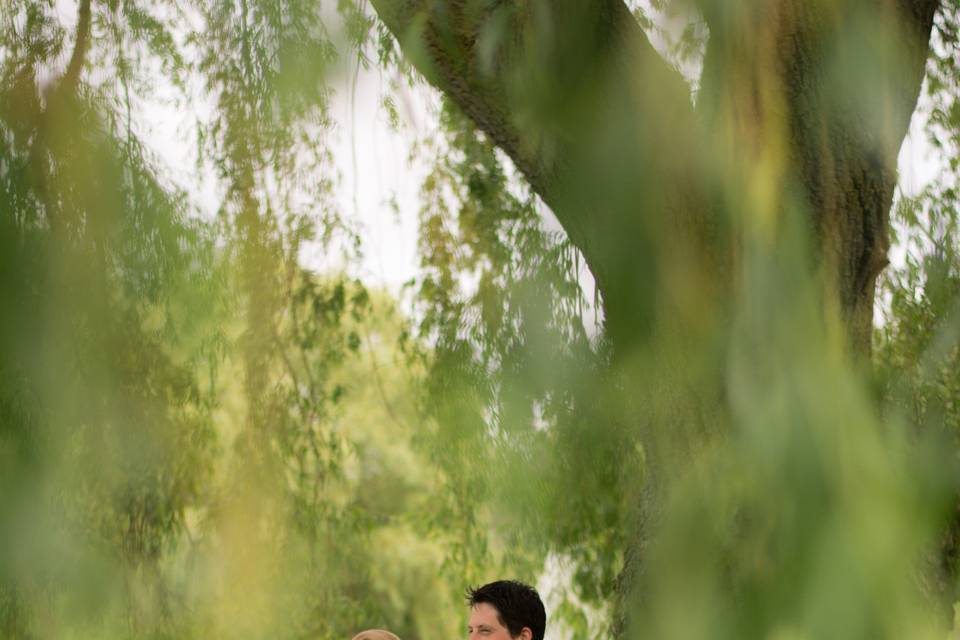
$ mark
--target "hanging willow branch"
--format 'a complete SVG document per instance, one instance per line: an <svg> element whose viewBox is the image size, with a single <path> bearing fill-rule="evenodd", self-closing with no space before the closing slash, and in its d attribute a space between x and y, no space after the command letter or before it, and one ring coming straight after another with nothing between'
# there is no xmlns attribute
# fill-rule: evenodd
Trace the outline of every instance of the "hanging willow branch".
<svg viewBox="0 0 960 640"><path fill-rule="evenodd" d="M75 88L89 48L91 25L91 0L81 0L78 10L78 17L75 44L67 67L58 85L57 90L63 92L70 91Z"/></svg>

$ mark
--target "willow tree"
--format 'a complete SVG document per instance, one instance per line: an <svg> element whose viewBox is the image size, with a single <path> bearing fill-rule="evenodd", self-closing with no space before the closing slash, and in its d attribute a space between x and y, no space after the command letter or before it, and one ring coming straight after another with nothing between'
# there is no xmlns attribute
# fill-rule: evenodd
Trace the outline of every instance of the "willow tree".
<svg viewBox="0 0 960 640"><path fill-rule="evenodd" d="M847 423L877 424L856 372L870 356L877 278L886 265L899 152L920 95L937 11L948 35L956 6L936 0L723 2L651 3L660 10L687 15L690 25L678 48L663 55L665 36L645 11L618 0L522 3L412 0L373 0L377 13L413 65L467 118L477 140L503 151L541 201L549 208L596 280L610 360L594 372L603 379L586 404L614 403L616 412L588 411L586 422L611 418L602 429L574 429L566 434L593 465L637 462L624 438L594 449L584 444L628 423L638 425L642 446L634 473L643 476L635 517L626 525L618 598L648 612L640 627L660 635L740 637L798 628L846 637L895 634L896 623L876 603L903 600L880 588L872 602L853 598L854 626L830 629L796 611L822 606L812 592L822 574L808 573L821 534L860 540L855 518L856 507L834 499L844 482L820 449L854 442L875 454L875 425L849 436ZM696 623L673 614L667 592L707 609ZM923 522L940 521L917 503L909 508L881 500L895 523L924 512ZM725 601L753 612L711 628ZM462 147L464 180L475 197L469 164L484 165ZM890 469L915 469L891 442ZM879 554L851 562L854 575L885 558ZM860 470L866 486L883 475L882 464ZM697 459L708 459L709 472L691 481ZM923 546L906 530L892 526L900 540ZM694 72L675 53L691 48ZM480 206L473 216L497 215L494 208ZM689 578L683 571L711 574L711 579ZM897 566L905 579L916 567ZM760 468L743 475L737 464ZM580 488L558 481L575 496ZM735 596L721 595L733 583Z"/></svg>
<svg viewBox="0 0 960 640"><path fill-rule="evenodd" d="M942 638L929 598L953 604L958 534L939 540L956 495L957 326L956 190L947 185L897 212L901 223L945 250L895 283L879 356L885 395L903 398L882 408L860 368L869 353L874 284L883 265L896 159L929 54L935 120L956 174L960 109L956 108L958 4L812 1L657 3L667 22L617 2L373 1L412 63L446 96L438 128L417 148L433 163L421 190L421 273L415 281L418 339L400 339L425 376L422 397L398 382L400 370L378 368L400 323L368 315L370 301L359 283L317 277L300 264L302 247L354 244L333 207L329 101L337 54L371 64L367 3L259 0L145 3L134 0L78 0L70 27L51 0L0 4L0 340L0 492L12 507L0 523L0 626L9 637L344 637L362 623L433 634L444 598L423 607L424 592L511 574L533 581L545 564L569 562L575 598L550 603L552 621L574 621L576 637L604 637L606 628L581 615L577 605L615 602L645 638ZM223 186L218 228L194 223L188 195L168 184L138 134L138 100L156 96L158 73L185 92L197 81L213 110L199 129L199 159ZM599 338L585 320L590 303L579 284L583 262L596 280L603 324ZM377 63L407 69L382 29ZM438 550L429 537L444 541L446 557L437 580ZM543 205L551 209L564 233L549 231ZM404 434L429 455L408 455Z"/></svg>
<svg viewBox="0 0 960 640"><path fill-rule="evenodd" d="M703 254L705 245L721 264L729 263L731 249L716 248L731 212L724 212L714 196L729 183L743 182L758 165L777 173L768 182L783 193L770 199L771 216L791 201L804 207L833 299L846 321L851 345L868 352L876 278L886 263L888 218L896 181L896 159L919 95L937 2L801 2L747 3L734 9L720 3L698 2L709 37L695 103L683 75L656 51L634 13L621 1L587 3L574 7L544 2L515 7L501 3L376 1L378 13L429 80L453 100L512 160L555 214L599 281L609 336L624 351L643 338L643 328L651 325L651 286L638 255L638 241L650 225L668 225L676 232L668 248L643 247L656 256L680 248L686 256ZM606 180L588 182L580 176L596 177L588 167L622 167ZM727 174L715 175L718 156Z"/></svg>

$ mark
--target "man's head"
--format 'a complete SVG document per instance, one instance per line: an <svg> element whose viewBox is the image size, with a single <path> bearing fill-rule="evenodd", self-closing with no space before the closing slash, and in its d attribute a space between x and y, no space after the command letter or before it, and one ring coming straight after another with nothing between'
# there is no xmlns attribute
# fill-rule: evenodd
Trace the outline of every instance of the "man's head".
<svg viewBox="0 0 960 640"><path fill-rule="evenodd" d="M388 631L375 629L363 631L353 637L353 640L400 640L396 635Z"/></svg>
<svg viewBox="0 0 960 640"><path fill-rule="evenodd" d="M471 611L468 631L470 640L543 640L546 618L544 606L536 590L525 584L515 581L497 581L475 589L468 589L467 598Z"/></svg>

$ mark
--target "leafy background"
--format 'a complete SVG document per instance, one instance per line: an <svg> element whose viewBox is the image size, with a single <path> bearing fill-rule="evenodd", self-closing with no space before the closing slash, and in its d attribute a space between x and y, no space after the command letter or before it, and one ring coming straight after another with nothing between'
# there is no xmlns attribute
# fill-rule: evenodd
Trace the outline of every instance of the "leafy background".
<svg viewBox="0 0 960 640"><path fill-rule="evenodd" d="M609 637L629 539L641 534L645 491L666 483L658 534L637 578L637 624L652 637L946 637L951 626L960 543L956 512L960 313L957 220L960 123L957 4L948 2L938 17L922 108L927 135L943 162L920 195L900 195L893 211L899 255L880 285L872 374L852 369L815 313L820 301L799 273L805 248L747 246L744 277L759 304L736 312L727 353L727 409L696 417L717 390L689 385L717 367L717 353L690 354L674 343L643 357L626 381L611 368L596 301L580 257L509 162L451 105L432 94L365 3L243 0L81 1L72 13L53 0L0 4L0 611L0 636L7 638L347 638L363 627L388 627L406 639L462 636L464 587L507 575L542 585L548 598L551 637ZM411 160L426 168L419 190L418 274L398 293L356 277L364 246L363 231L340 208L333 94L362 67L383 76L382 111L394 127L403 127L397 105L409 91L428 93L430 128L412 133ZM170 91L176 108L195 114L196 176L213 176L216 215L206 212L198 184L180 185L145 141L142 105ZM696 17L658 5L636 14L694 85L706 33ZM653 455L676 461L663 477L653 477ZM318 253L332 258L322 271L303 257Z"/></svg>

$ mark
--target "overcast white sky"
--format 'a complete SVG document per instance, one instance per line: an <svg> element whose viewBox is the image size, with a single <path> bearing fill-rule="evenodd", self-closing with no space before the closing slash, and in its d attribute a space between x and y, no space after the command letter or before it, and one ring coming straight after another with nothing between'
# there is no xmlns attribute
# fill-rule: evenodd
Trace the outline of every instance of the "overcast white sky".
<svg viewBox="0 0 960 640"><path fill-rule="evenodd" d="M383 284L394 290L415 274L418 194L425 170L408 162L412 142L418 134L424 133L430 118L426 101L431 97L424 91L407 91L407 99L396 102L402 121L401 132L392 129L381 103L382 85L386 81L378 70L361 71L354 89L351 70L343 71L335 80L336 92L331 111L336 127L330 140L338 177L336 200L343 215L359 225L363 242L363 257L357 274L369 282ZM214 216L223 193L214 176L196 170L196 117L210 113L212 105L203 103L199 93L186 112L176 105L174 90L169 87L157 87L157 100L139 106L140 132L147 144L158 156L168 177L190 194L192 202L206 215ZM316 253L306 253L306 260L320 268L325 259Z"/></svg>
<svg viewBox="0 0 960 640"><path fill-rule="evenodd" d="M333 154L340 177L335 196L342 212L360 226L364 252L357 274L371 284L381 284L395 291L417 272L416 243L420 185L424 176L424 167L410 162L411 144L415 138L428 132L434 126L429 104L436 99L428 89L404 90L404 98L396 102L402 123L399 132L392 129L381 103L384 85L387 81L378 69L360 70L354 89L352 70L346 70L336 79L332 115L338 124L332 138ZM195 169L196 149L193 113L183 112L172 103L173 89L158 88L159 100L142 106L144 138L162 160L172 179L191 193L200 209L212 216L220 200L219 185L209 176L198 175ZM900 187L907 194L916 194L936 174L940 160L921 132L922 118L915 115L911 130L899 156ZM190 105L202 114L210 112L211 105L200 103ZM307 260L320 267L324 261L321 256L308 254Z"/></svg>

